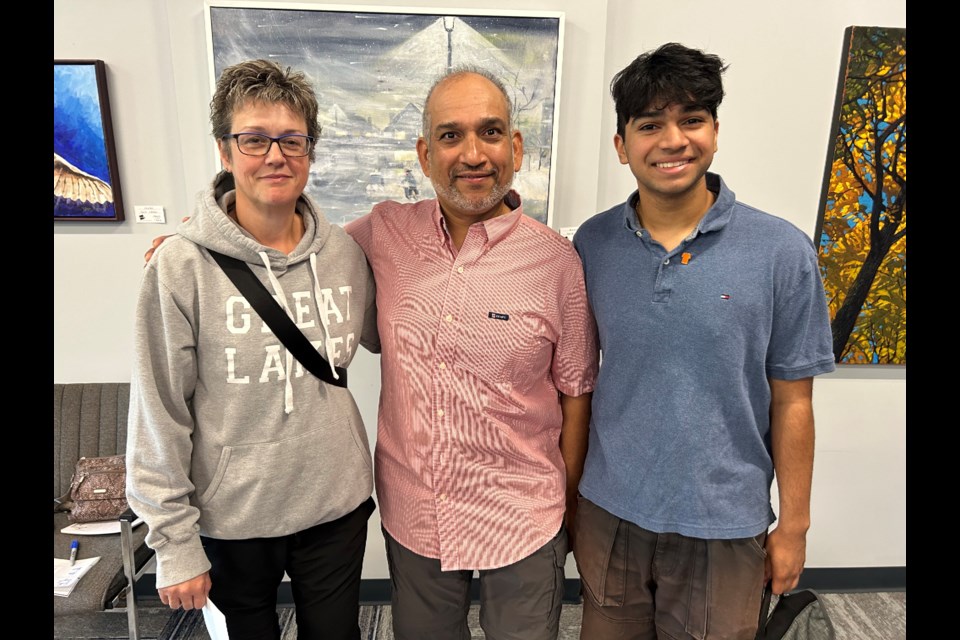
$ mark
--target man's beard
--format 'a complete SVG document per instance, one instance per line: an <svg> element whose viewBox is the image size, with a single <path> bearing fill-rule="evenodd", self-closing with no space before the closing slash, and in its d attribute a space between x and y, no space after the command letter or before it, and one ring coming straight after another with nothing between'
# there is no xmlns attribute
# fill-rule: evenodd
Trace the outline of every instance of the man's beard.
<svg viewBox="0 0 960 640"><path fill-rule="evenodd" d="M513 177L505 184L496 183L487 195L479 198L470 198L456 188L452 183L445 185L440 185L435 182L432 183L434 190L439 198L449 201L452 205L461 210L473 213L483 213L493 209L501 203L512 187Z"/></svg>

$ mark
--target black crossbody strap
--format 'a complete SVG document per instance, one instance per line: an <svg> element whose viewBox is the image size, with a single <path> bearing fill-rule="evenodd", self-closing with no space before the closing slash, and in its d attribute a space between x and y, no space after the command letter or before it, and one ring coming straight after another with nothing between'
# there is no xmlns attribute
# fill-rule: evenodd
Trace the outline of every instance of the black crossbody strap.
<svg viewBox="0 0 960 640"><path fill-rule="evenodd" d="M245 262L208 249L211 255L242 294L296 359L316 377L332 385L347 388L347 372L345 368L335 367L339 379L334 378L328 363L296 326L287 314Z"/></svg>

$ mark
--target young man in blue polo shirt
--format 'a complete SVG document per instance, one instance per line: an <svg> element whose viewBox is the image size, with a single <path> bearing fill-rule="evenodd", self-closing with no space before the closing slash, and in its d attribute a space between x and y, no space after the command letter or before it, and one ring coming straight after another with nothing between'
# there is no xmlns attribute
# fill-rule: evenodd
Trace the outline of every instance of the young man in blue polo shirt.
<svg viewBox="0 0 960 640"><path fill-rule="evenodd" d="M617 111L616 151L636 178L637 188L625 203L595 216L581 226L574 240L584 265L588 295L597 320L603 358L595 391L574 550L584 591L582 639L754 638L764 581L778 594L795 588L804 565L814 447L812 377L834 369L828 311L812 240L789 222L740 203L718 175L707 172L717 150L717 109L723 97L721 76L727 67L719 57L673 43L643 54L614 77L611 88ZM775 529L769 491L775 474L779 492L779 518Z"/></svg>

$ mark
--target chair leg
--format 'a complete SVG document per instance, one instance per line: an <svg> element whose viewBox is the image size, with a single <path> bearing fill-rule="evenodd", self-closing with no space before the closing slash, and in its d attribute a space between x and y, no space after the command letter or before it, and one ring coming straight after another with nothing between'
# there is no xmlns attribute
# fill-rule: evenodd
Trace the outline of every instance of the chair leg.
<svg viewBox="0 0 960 640"><path fill-rule="evenodd" d="M132 592L129 595L127 605L127 612L128 632L130 640L139 640L139 636L138 613L135 598Z"/></svg>
<svg viewBox="0 0 960 640"><path fill-rule="evenodd" d="M137 576L134 552L132 541L133 539L132 524L129 519L121 517L120 521L121 539L121 550L124 574L126 580L125 593L129 640L139 640L139 630L137 606L134 588Z"/></svg>

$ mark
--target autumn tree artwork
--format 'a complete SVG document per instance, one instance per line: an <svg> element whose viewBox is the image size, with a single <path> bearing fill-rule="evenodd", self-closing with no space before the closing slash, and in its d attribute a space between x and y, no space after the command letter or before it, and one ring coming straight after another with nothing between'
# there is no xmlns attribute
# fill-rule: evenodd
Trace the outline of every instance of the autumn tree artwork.
<svg viewBox="0 0 960 640"><path fill-rule="evenodd" d="M816 235L819 240L819 264L830 307L834 357L838 364L906 364L906 180L907 125L906 114L906 29L854 26L846 28L836 104Z"/></svg>

